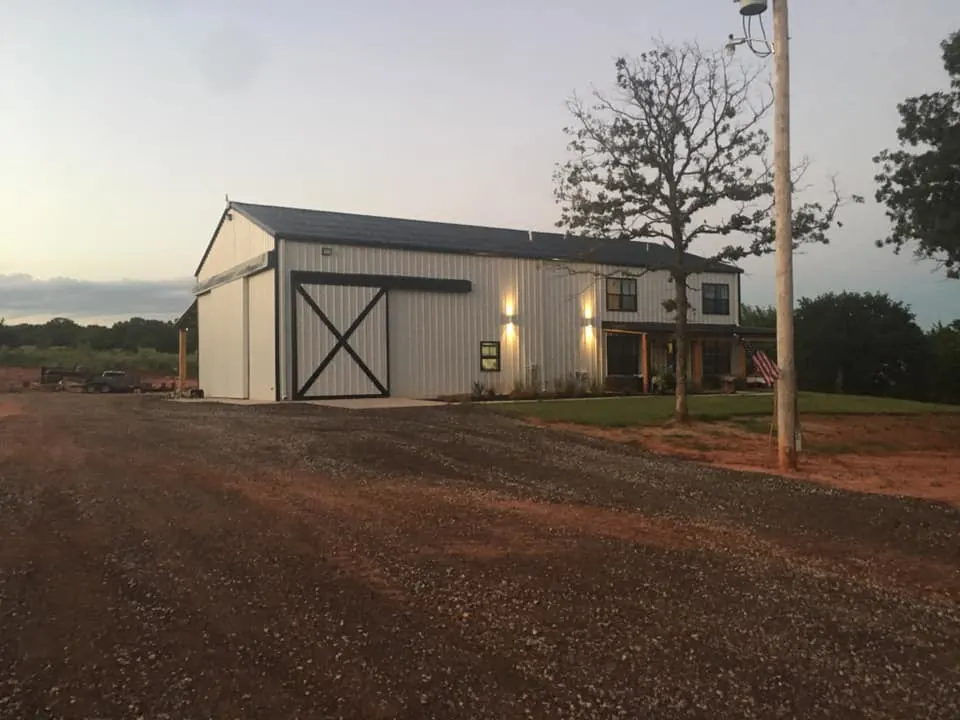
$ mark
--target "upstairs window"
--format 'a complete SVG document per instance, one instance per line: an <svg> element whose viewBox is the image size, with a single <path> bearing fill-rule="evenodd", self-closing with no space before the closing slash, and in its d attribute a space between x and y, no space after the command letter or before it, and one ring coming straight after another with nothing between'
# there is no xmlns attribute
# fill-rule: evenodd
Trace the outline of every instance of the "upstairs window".
<svg viewBox="0 0 960 720"><path fill-rule="evenodd" d="M637 280L633 278L606 278L606 307L607 311L628 312L637 312Z"/></svg>
<svg viewBox="0 0 960 720"><path fill-rule="evenodd" d="M708 283L702 284L702 313L705 315L730 315L730 288L728 284Z"/></svg>

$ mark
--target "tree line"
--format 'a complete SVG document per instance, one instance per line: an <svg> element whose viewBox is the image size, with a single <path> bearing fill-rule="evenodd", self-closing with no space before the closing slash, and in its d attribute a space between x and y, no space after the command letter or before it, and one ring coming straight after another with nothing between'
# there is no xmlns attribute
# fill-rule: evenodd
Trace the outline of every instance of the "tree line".
<svg viewBox="0 0 960 720"><path fill-rule="evenodd" d="M108 326L95 324L91 325L81 325L67 318L55 318L41 324L8 324L0 318L0 348L85 348L95 351L120 350L134 353L145 349L163 353L178 354L178 333L173 321L156 320L134 317ZM196 351L197 333L187 333L187 351L192 354Z"/></svg>
<svg viewBox="0 0 960 720"><path fill-rule="evenodd" d="M798 384L801 390L886 396L941 403L960 404L960 317L947 324L938 323L926 331L919 327L909 306L882 293L829 292L813 298L800 298L795 314ZM777 324L775 307L744 305L740 315L744 326L774 328Z"/></svg>

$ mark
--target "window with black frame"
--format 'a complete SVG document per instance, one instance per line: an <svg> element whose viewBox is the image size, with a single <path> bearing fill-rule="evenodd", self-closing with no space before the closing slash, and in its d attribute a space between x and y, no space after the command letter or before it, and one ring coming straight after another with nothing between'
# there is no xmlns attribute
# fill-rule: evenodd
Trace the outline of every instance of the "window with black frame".
<svg viewBox="0 0 960 720"><path fill-rule="evenodd" d="M608 277L606 281L606 307L607 311L626 312L635 312L637 308L637 282L635 278Z"/></svg>
<svg viewBox="0 0 960 720"><path fill-rule="evenodd" d="M702 313L705 315L730 315L730 287L728 284L716 283L704 283L702 286Z"/></svg>
<svg viewBox="0 0 960 720"><path fill-rule="evenodd" d="M731 374L731 342L726 340L712 339L703 341L702 346L703 373L704 377L726 376Z"/></svg>
<svg viewBox="0 0 960 720"><path fill-rule="evenodd" d="M501 347L499 341L482 341L480 345L481 363L481 370L485 372L500 372L501 368Z"/></svg>

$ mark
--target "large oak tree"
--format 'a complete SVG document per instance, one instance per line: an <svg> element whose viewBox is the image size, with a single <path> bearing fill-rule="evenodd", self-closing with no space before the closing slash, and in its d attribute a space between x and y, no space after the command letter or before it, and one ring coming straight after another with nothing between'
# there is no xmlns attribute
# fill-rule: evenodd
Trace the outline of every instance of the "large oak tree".
<svg viewBox="0 0 960 720"><path fill-rule="evenodd" d="M886 206L888 217L894 224L888 237L877 241L878 246L891 245L897 254L907 245L913 245L915 257L934 260L945 269L948 278L960 279L960 30L941 42L943 62L950 79L949 89L908 98L897 106L901 121L897 133L900 149L883 151L873 159L881 167L875 178L878 184L875 199Z"/></svg>
<svg viewBox="0 0 960 720"><path fill-rule="evenodd" d="M568 104L575 122L564 131L570 136L570 158L557 168L555 194L563 210L558 225L583 238L659 241L673 250L671 263L647 269L669 271L675 288L674 297L663 302L676 316L677 381L675 418L681 422L687 419L688 280L692 267L688 255L708 238L723 238L723 249L708 254L715 261L731 261L772 251L775 232L773 221L773 172L769 161L770 139L764 126L774 98L762 67L747 68L720 52L707 52L694 44L673 45L657 41L652 49L635 59L621 57L615 61L615 84L609 92L594 91L588 102L575 97ZM794 209L793 234L795 245L826 242L842 200L833 185L828 203L809 202ZM796 183L806 167L803 162L791 178Z"/></svg>

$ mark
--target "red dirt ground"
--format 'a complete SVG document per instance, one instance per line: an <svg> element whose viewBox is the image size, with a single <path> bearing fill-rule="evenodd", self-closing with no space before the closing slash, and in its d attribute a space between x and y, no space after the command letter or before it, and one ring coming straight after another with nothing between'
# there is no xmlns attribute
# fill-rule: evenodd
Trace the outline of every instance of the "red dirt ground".
<svg viewBox="0 0 960 720"><path fill-rule="evenodd" d="M877 416L804 416L803 421L804 451L801 456L799 470L789 476L855 491L908 496L941 501L960 506L960 415ZM765 420L755 419L751 430L736 422L716 423L693 423L689 426L647 427L609 429L558 423L550 425L601 438L638 445L653 452L682 457L729 469L762 472L777 472L776 439L758 428Z"/></svg>
<svg viewBox="0 0 960 720"><path fill-rule="evenodd" d="M40 367L31 368L19 367L0 366L0 393L23 391L26 386L39 382L40 376ZM141 381L156 386L174 386L176 382L176 377L140 373ZM188 379L185 387L197 387L196 379Z"/></svg>
<svg viewBox="0 0 960 720"><path fill-rule="evenodd" d="M532 718L945 718L960 718L960 510L941 503L828 489L815 484L727 471L651 454L629 445L530 426L483 409L463 407L352 411L298 404L261 407L176 402L157 397L24 393L0 399L0 718L395 718L457 720Z"/></svg>

